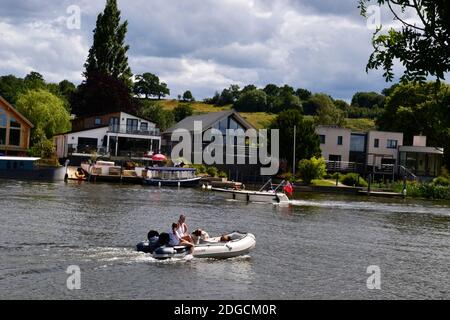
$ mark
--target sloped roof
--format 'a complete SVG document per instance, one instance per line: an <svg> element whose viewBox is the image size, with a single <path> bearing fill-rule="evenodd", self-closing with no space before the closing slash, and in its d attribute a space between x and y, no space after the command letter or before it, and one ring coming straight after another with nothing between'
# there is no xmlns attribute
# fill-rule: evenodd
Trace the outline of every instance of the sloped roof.
<svg viewBox="0 0 450 320"><path fill-rule="evenodd" d="M232 116L236 119L238 123L246 129L255 128L243 118L234 110L229 110L227 111L217 112L198 115L188 117L184 119L165 131L163 134L171 133L178 129L183 129L187 130L191 132L194 131L194 121L201 121L204 131L209 129L216 123L222 119L227 117Z"/></svg>
<svg viewBox="0 0 450 320"><path fill-rule="evenodd" d="M34 125L24 116L15 108L7 101L0 95L0 102L4 102L2 103L5 104L7 108L7 111L11 111L13 113L18 117L32 128L34 128Z"/></svg>

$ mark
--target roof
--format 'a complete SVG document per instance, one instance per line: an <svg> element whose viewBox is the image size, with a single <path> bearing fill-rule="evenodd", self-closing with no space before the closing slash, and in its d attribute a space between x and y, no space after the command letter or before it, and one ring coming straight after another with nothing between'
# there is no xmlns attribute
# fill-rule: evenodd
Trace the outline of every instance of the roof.
<svg viewBox="0 0 450 320"><path fill-rule="evenodd" d="M399 149L400 152L420 153L431 154L435 154L442 155L444 154L444 150L443 148L433 147L413 146L400 146Z"/></svg>
<svg viewBox="0 0 450 320"><path fill-rule="evenodd" d="M75 117L74 119L71 120L80 120L98 117L116 114L121 113L123 113L131 116L136 117L151 123L156 124L156 123L149 119L138 115L132 112L126 111L113 111L115 112L109 111L111 112L94 113L94 114L79 117Z"/></svg>
<svg viewBox="0 0 450 320"><path fill-rule="evenodd" d="M247 129L255 128L243 118L234 110L229 110L227 111L217 112L198 115L191 116L184 119L165 131L163 134L171 133L178 129L183 129L187 130L191 132L194 131L194 121L201 121L203 126L204 131L209 129L217 122L222 119L230 116L234 116L239 123Z"/></svg>
<svg viewBox="0 0 450 320"><path fill-rule="evenodd" d="M22 157L4 156L0 156L0 161L34 161L40 160L40 158L28 157Z"/></svg>
<svg viewBox="0 0 450 320"><path fill-rule="evenodd" d="M92 128L79 130L74 131L70 131L63 133L61 133L54 136L60 136L68 134L72 134L86 131L90 131L99 129L108 127L109 129L109 125L104 125L102 126L97 126Z"/></svg>
<svg viewBox="0 0 450 320"><path fill-rule="evenodd" d="M32 128L34 128L34 125L24 116L15 108L7 101L0 95L0 102L3 102L6 106L9 109L6 111L10 111L12 112L16 115L23 121L27 124Z"/></svg>

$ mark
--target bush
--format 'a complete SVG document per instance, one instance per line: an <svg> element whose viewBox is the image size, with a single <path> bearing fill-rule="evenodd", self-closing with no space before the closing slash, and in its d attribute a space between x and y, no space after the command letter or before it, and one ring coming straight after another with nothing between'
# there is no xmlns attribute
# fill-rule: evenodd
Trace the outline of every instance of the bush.
<svg viewBox="0 0 450 320"><path fill-rule="evenodd" d="M218 173L218 169L215 167L209 167L206 169L206 173L210 176L213 177L217 177Z"/></svg>
<svg viewBox="0 0 450 320"><path fill-rule="evenodd" d="M299 166L299 174L304 183L311 184L312 180L317 179L322 179L326 172L326 164L324 158L320 158L312 157L310 160L304 159L300 161Z"/></svg>
<svg viewBox="0 0 450 320"><path fill-rule="evenodd" d="M435 178L432 183L432 185L437 186L442 186L449 187L450 185L450 180L447 178L440 176L442 177Z"/></svg>
<svg viewBox="0 0 450 320"><path fill-rule="evenodd" d="M206 173L206 167L202 164L198 165L200 164L193 164L192 167L196 169L197 174L202 174Z"/></svg>
<svg viewBox="0 0 450 320"><path fill-rule="evenodd" d="M221 170L218 174L218 177L221 178L228 178L228 177L227 173L226 173L222 171Z"/></svg>
<svg viewBox="0 0 450 320"><path fill-rule="evenodd" d="M335 180L337 180L335 179L341 180L343 176L341 173L337 172L335 173L330 177Z"/></svg>
<svg viewBox="0 0 450 320"><path fill-rule="evenodd" d="M348 173L341 178L341 183L347 186L366 187L368 186L368 183L361 177L358 174L354 173Z"/></svg>

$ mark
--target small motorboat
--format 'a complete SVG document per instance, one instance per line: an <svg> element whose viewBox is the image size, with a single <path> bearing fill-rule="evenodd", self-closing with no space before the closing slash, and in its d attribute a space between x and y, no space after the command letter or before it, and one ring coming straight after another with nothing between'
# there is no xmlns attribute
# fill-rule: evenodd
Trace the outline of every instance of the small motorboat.
<svg viewBox="0 0 450 320"><path fill-rule="evenodd" d="M258 191L242 190L231 189L217 188L212 188L212 191L214 191L228 199L231 199L239 201L252 202L273 203L276 204L288 204L290 201L288 196L283 192L278 191L287 184L284 180L275 190L272 186L271 179ZM271 190L264 190L270 182Z"/></svg>
<svg viewBox="0 0 450 320"><path fill-rule="evenodd" d="M256 240L254 235L250 233L243 233L238 231L227 234L231 240L226 242L221 242L221 237L210 238L206 240L203 240L198 244L194 246L194 250L192 256L196 258L206 258L225 259L245 255L249 253L256 246ZM184 246L168 246L165 238L162 233L159 237L164 239L158 243L156 241L156 237L149 238L149 241L142 242L137 245L137 251L151 253L155 259L162 260L173 258L183 258L189 255L189 248Z"/></svg>

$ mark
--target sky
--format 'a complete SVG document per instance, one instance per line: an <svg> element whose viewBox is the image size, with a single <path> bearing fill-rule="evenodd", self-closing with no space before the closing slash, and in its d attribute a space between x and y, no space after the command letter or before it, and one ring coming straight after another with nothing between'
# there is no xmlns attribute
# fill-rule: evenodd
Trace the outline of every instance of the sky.
<svg viewBox="0 0 450 320"><path fill-rule="evenodd" d="M366 65L372 50L371 39L374 30L359 13L356 0L117 0L123 19L129 22L126 42L130 47L128 54L130 67L135 75L150 72L159 76L171 88L171 96L175 97L190 89L197 100L213 96L215 92L235 84L242 86L253 84L261 88L270 83L281 85L288 84L296 88L305 88L313 92L327 93L338 99L350 100L356 91L379 91L391 85L385 82L381 71L366 71ZM78 84L83 80L82 74L89 49L92 44L96 18L104 8L105 0L0 0L0 75L13 74L22 78L31 71L42 73L48 82L57 82L66 79ZM381 10L380 19L385 25L392 22L392 16Z"/></svg>

